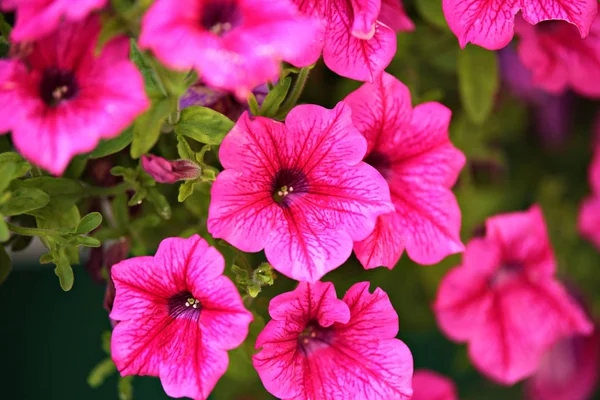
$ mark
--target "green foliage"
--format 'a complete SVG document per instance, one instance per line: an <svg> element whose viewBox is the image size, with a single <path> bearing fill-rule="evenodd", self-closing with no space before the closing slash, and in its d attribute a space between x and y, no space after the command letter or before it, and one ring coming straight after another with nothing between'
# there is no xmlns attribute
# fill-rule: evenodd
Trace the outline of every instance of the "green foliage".
<svg viewBox="0 0 600 400"><path fill-rule="evenodd" d="M481 124L487 119L491 112L494 104L494 98L499 86L498 66L495 52L489 51L477 46L469 45L464 50L459 53L458 62L458 81L461 98L464 108L471 119L476 123Z"/></svg>
<svg viewBox="0 0 600 400"><path fill-rule="evenodd" d="M213 145L219 145L226 134L230 131L234 124L229 118L209 108L198 106L193 106L182 109L180 121L174 127L175 132L179 135L186 136L198 142Z"/></svg>
<svg viewBox="0 0 600 400"><path fill-rule="evenodd" d="M7 279L10 274L12 270L12 265L10 257L7 253L5 248L3 247L5 246L0 246L0 285Z"/></svg>
<svg viewBox="0 0 600 400"><path fill-rule="evenodd" d="M292 81L291 77L285 77L279 81L277 85L271 90L269 92L266 97L258 114L254 114L257 115L272 118L276 116L279 109L286 97L290 88Z"/></svg>
<svg viewBox="0 0 600 400"><path fill-rule="evenodd" d="M129 127L123 131L120 135L113 139L107 140L102 140L96 148L89 154L89 158L96 159L105 157L115 153L119 152L127 147L133 140L133 127Z"/></svg>

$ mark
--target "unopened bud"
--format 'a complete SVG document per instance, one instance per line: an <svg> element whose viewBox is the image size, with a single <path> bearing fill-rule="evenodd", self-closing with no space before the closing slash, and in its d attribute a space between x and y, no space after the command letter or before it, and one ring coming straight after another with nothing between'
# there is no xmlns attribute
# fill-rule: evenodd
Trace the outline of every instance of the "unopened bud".
<svg viewBox="0 0 600 400"><path fill-rule="evenodd" d="M144 155L142 158L142 167L156 182L165 183L174 183L181 180L193 180L199 178L202 173L201 167L193 161L183 159L171 161L161 157L153 155Z"/></svg>

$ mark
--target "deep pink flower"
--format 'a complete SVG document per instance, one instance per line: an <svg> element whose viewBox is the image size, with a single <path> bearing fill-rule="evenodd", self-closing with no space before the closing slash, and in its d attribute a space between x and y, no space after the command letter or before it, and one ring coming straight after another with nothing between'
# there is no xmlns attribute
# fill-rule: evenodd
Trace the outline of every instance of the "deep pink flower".
<svg viewBox="0 0 600 400"><path fill-rule="evenodd" d="M372 232L378 215L392 211L388 186L382 176L372 167L361 161L367 148L366 141L352 125L350 108L345 103L340 103L332 110L313 105L301 105L293 109L286 118L285 124L261 117L252 119L245 112L221 144L219 158L225 170L219 174L212 187L210 209L207 223L208 231L216 238L223 238L242 251L255 252L264 248L266 256L275 269L296 280L315 282L327 272L340 266L351 254L353 241L362 240Z"/></svg>
<svg viewBox="0 0 600 400"><path fill-rule="evenodd" d="M464 48L466 44L470 42L491 50L497 50L507 45L513 39L515 24L515 16L520 10L524 18L529 24L536 24L542 21L553 20L564 20L576 26L582 39L587 36L592 22L597 13L597 0L475 0L471 1L457 0L443 0L442 3L445 17L450 28L458 38L460 46Z"/></svg>
<svg viewBox="0 0 600 400"><path fill-rule="evenodd" d="M172 397L189 397L195 399L206 399L218 380L226 371L228 364L227 350L235 348L245 340L252 314L244 308L241 298L234 284L224 274L224 259L219 252L196 234L189 239L169 238L162 241L154 257L137 257L120 262L112 267L112 277L117 291L110 318L119 322L113 330L111 346L112 357L122 376L135 374L160 377L165 392Z"/></svg>
<svg viewBox="0 0 600 400"><path fill-rule="evenodd" d="M271 80L275 80L279 73L279 60L289 61L306 51L317 32L317 25L309 19L299 15L296 6L289 0L156 0L143 19L140 45L153 51L162 62L175 69L186 69L195 68L207 85L234 92L239 97L245 99L254 87ZM296 66L310 65L299 62Z"/></svg>
<svg viewBox="0 0 600 400"><path fill-rule="evenodd" d="M76 22L84 20L90 13L103 7L109 2L106 0L0 0L0 8L7 11L16 11L16 23L14 28L11 32L11 40L17 42L26 40L30 41L38 39L56 30L61 22L61 20Z"/></svg>
<svg viewBox="0 0 600 400"><path fill-rule="evenodd" d="M413 377L413 386L414 394L411 400L458 400L457 390L453 381L446 377L432 371L426 370L416 370Z"/></svg>
<svg viewBox="0 0 600 400"><path fill-rule="evenodd" d="M450 143L447 132L452 111L438 103L425 103L412 108L410 94L407 87L391 75L384 73L373 84L367 83L344 99L352 110L353 123L367 139L368 147L365 162L378 169L388 182L396 211L379 216L374 232L364 240L356 242L353 250L366 269L381 266L393 268L405 249L412 260L422 264L434 264L450 254L463 251L464 247L459 236L461 221L461 213L455 198L450 189L454 184L465 162L465 156Z"/></svg>
<svg viewBox="0 0 600 400"><path fill-rule="evenodd" d="M517 20L516 28L519 41L517 49L520 58L525 66L533 73L533 84L550 93L558 94L563 93L569 88L581 95L594 98L600 98L600 15L594 19L589 31L589 36L582 40L574 26L564 21L548 21L536 26L532 26L521 19Z"/></svg>
<svg viewBox="0 0 600 400"><path fill-rule="evenodd" d="M190 180L197 179L201 174L201 169L199 165L191 160L181 159L172 161L155 155L147 154L149 155L143 155L141 161L144 171L150 175L156 182L165 183L174 183L181 180Z"/></svg>
<svg viewBox="0 0 600 400"><path fill-rule="evenodd" d="M396 35L394 31L406 31L414 29L414 25L406 15L399 0L294 0L303 13L321 20L321 30L316 41L310 49L302 54L298 61L307 64L315 63L322 51L325 64L333 71L345 77L363 81L373 81L390 63L396 51Z"/></svg>
<svg viewBox="0 0 600 400"><path fill-rule="evenodd" d="M574 336L560 341L545 353L538 369L532 377L527 381L525 387L527 400L587 400L591 399L598 382L600 367L600 334L597 329L595 334L587 336Z"/></svg>
<svg viewBox="0 0 600 400"><path fill-rule="evenodd" d="M29 160L55 174L61 174L73 156L93 150L101 138L114 138L148 107L141 74L129 60L129 39L123 36L114 39L105 45L98 57L93 54L100 29L98 19L92 18L80 23L65 23L53 34L33 43L31 51L24 59L0 60L0 132L12 131L12 138L16 148Z"/></svg>
<svg viewBox="0 0 600 400"><path fill-rule="evenodd" d="M413 368L411 352L403 342L395 338L398 332L398 317L385 292L378 288L371 295L368 282L358 283L351 287L342 300L338 300L332 283L317 282L313 284L300 283L294 291L282 294L271 300L269 311L272 319L258 336L255 347L263 349L253 357L253 363L266 389L275 396L283 400L325 400L334 399L391 400L410 399L412 393L411 384Z"/></svg>
<svg viewBox="0 0 600 400"><path fill-rule="evenodd" d="M455 341L468 342L469 356L476 367L485 374L499 383L512 384L534 373L539 365L543 353L558 340L576 334L589 334L593 327L583 311L555 278L556 263L547 233L541 209L534 205L530 210L499 215L488 219L486 225L486 237L473 239L467 245L462 264L449 272L441 283L434 308L439 325L445 334Z"/></svg>
<svg viewBox="0 0 600 400"><path fill-rule="evenodd" d="M593 193L585 199L581 205L578 218L578 226L579 232L600 250L600 143L593 144L594 152L593 158L589 170L589 182ZM600 114L596 121L595 130L596 136L600 131Z"/></svg>

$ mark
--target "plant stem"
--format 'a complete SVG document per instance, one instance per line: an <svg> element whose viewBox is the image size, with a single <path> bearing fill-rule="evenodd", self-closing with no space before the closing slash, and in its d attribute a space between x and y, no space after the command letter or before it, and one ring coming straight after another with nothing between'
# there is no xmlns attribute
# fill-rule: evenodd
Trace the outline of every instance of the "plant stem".
<svg viewBox="0 0 600 400"><path fill-rule="evenodd" d="M35 228L23 227L7 222L6 223L7 226L11 231L23 236L41 236L60 235L61 232L54 230Z"/></svg>
<svg viewBox="0 0 600 400"><path fill-rule="evenodd" d="M86 187L82 197L86 198L91 197L96 197L116 195L124 193L133 188L132 184L128 182L123 182L117 185L109 187Z"/></svg>
<svg viewBox="0 0 600 400"><path fill-rule="evenodd" d="M288 94L285 100L282 104L276 116L277 119L283 120L298 101L302 93L308 78L310 70L310 68L306 67L301 69L294 81L293 85Z"/></svg>

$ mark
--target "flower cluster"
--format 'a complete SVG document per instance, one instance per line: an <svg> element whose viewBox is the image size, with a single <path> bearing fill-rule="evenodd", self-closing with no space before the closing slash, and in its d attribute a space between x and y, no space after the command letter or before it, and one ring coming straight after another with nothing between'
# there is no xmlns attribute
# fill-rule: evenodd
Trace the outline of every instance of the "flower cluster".
<svg viewBox="0 0 600 400"><path fill-rule="evenodd" d="M439 7L420 4L417 11L455 44L451 63L435 50L438 40L397 0L177 0L134 1L0 0L0 44L6 48L0 63L0 133L1 145L17 151L0 153L0 243L18 250L22 237L37 236L48 250L39 263L53 263L64 291L74 286L73 263L79 263L80 247L94 247L86 268L95 281L106 285L105 303L113 328L107 358L90 381L112 369L124 376L158 376L168 396L207 400L232 363L243 363L270 394L283 400L457 400L459 390L451 378L428 369L413 369L413 353L399 336L399 316L410 321L398 295L408 286L436 294L428 320L454 342L466 343L469 360L482 375L503 386L522 381L529 400L588 400L599 377L600 342L593 315L560 275L550 236L555 233L557 249L564 226L575 221L554 213L549 229L543 214L572 196L570 184L551 177L534 188L506 184L493 193L480 191L481 176L505 160L495 152L505 145L509 157L523 150L512 141L503 119L513 117L511 94L534 110L536 128L555 145L568 137L575 98L600 99L600 17L596 0L443 0ZM579 233L600 249L600 151L596 142L589 172L592 194L579 207ZM427 266L462 257L461 264L434 278L427 271L441 268L419 268L420 280L402 286L398 274L404 251L411 263ZM419 71L440 66L460 81L458 87L431 90ZM328 84L343 77L360 82L332 90ZM313 90L307 79L313 69L324 85ZM325 95L333 95L321 104L299 104ZM423 65L415 61L426 48L433 48ZM364 281L378 266L381 280ZM526 204L528 211L502 212ZM513 188L520 200L505 200ZM335 288L349 288L340 300ZM496 175L519 175L499 168ZM0 263L10 257L1 247ZM0 283L8 275L0 267ZM500 78L508 91L499 92Z"/></svg>

